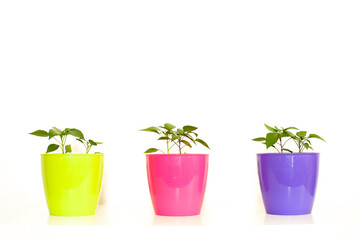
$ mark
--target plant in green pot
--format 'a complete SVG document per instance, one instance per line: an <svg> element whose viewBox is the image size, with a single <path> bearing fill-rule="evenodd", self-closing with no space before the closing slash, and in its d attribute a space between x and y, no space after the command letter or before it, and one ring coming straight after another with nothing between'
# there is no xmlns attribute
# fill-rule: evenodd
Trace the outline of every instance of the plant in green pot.
<svg viewBox="0 0 361 240"><path fill-rule="evenodd" d="M278 153L267 153L257 154L258 173L263 200L267 214L284 215L293 215L310 214L313 206L316 190L319 165L319 153L309 152L304 152L304 150L313 150L311 139L325 140L316 134L309 134L305 131L298 131L298 128L292 127L284 128L275 126L271 127L265 124L269 132L265 135L267 136L251 139L262 143L266 146L266 149L271 148L275 149ZM294 152L285 144L295 143L296 152Z"/></svg>
<svg viewBox="0 0 361 240"><path fill-rule="evenodd" d="M85 216L95 214L96 209L98 204L102 180L104 155L99 153L93 154L88 154L91 148L103 143L90 140L86 140L83 134L80 130L73 128L66 128L63 130L54 127L48 131L42 130L35 131L29 134L41 137L45 137L56 142L48 145L46 153L41 155L42 176L45 195L50 215L63 216ZM85 149L85 154L73 153L71 145L66 143L69 136L73 137L84 145ZM52 153L60 149L62 153Z"/></svg>
<svg viewBox="0 0 361 240"><path fill-rule="evenodd" d="M155 214L167 216L188 216L200 214L205 192L208 169L208 164L209 154L188 154L184 152L198 143L208 148L208 144L198 137L198 133L196 133L197 127L187 125L181 128L179 128L169 123L167 123L162 126L145 128L140 130L154 133L159 136L158 140L166 142L166 152L156 148L150 148L144 152L146 153L146 159L148 182L151 197ZM161 154L152 154L150 153L161 152ZM177 153L171 153L174 149Z"/></svg>

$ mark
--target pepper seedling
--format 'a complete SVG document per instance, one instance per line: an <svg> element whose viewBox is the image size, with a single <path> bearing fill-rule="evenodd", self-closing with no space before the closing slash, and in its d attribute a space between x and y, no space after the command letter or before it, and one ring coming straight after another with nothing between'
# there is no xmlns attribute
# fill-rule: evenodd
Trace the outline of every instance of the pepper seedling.
<svg viewBox="0 0 361 240"><path fill-rule="evenodd" d="M293 152L284 146L288 141L292 139L296 143L299 153L301 153L306 149L311 149L313 150L310 139L313 138L319 139L326 142L323 138L316 134L309 134L307 137L307 131L299 131L294 134L290 130L300 130L295 127L289 127L285 128L281 127L271 127L264 123L265 126L270 132L266 134L266 137L262 137L251 139L255 141L261 142L266 145L266 149L272 147L277 150L278 153L283 153L284 151L292 153Z"/></svg>
<svg viewBox="0 0 361 240"><path fill-rule="evenodd" d="M199 143L209 149L210 149L207 143L203 140L199 138L197 133L195 132L198 128L193 126L187 125L181 128L177 128L173 125L169 123L165 123L163 126L155 127L154 126L139 130L144 131L156 133L160 136L157 140L166 141L167 153L168 155L173 147L177 147L180 154L184 153L184 148L187 147L192 148L192 144L196 144ZM155 148L150 148L143 153L153 153L159 151L165 154L165 152L159 149Z"/></svg>
<svg viewBox="0 0 361 240"><path fill-rule="evenodd" d="M85 139L83 134L80 130L73 128L66 128L63 130L61 130L55 127L52 127L48 132L44 130L37 130L29 134L41 137L48 137L49 140L53 139L59 143L57 144L52 144L48 145L46 153L54 152L55 151L60 147L62 154L69 153L73 152L70 144L67 145L66 142L68 135L70 135L76 137L76 139L84 145L86 150L86 154L88 154L92 146L97 146L98 144L102 144L102 142L96 142L90 139L88 140Z"/></svg>

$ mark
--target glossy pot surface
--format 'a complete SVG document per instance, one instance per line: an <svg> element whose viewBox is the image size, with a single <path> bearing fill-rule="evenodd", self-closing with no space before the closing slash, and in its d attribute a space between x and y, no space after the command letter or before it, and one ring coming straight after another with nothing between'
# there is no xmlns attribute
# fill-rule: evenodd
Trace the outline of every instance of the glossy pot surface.
<svg viewBox="0 0 361 240"><path fill-rule="evenodd" d="M258 172L261 190L266 212L270 214L283 215L291 215L310 214L313 206L317 183L319 164L319 153L268 153L266 154L257 154Z"/></svg>
<svg viewBox="0 0 361 240"><path fill-rule="evenodd" d="M200 214L205 192L207 177L209 156L205 154L146 154L147 164L147 171L149 188L154 209L157 215L172 216L188 216Z"/></svg>
<svg viewBox="0 0 361 240"><path fill-rule="evenodd" d="M42 154L41 157L42 173L44 190L50 214L58 216L83 216L95 214L96 209L98 204L101 187L103 170L103 154Z"/></svg>

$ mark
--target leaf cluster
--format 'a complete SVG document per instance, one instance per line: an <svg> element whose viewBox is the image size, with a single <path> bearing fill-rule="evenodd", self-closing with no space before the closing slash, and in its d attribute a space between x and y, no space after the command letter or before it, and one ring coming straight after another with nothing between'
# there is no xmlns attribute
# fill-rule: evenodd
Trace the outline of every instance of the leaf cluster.
<svg viewBox="0 0 361 240"><path fill-rule="evenodd" d="M91 139L87 140L84 138L84 134L79 130L74 128L66 128L63 130L61 130L55 127L52 127L48 132L44 130L37 130L29 134L41 137L48 137L48 140L53 139L59 143L59 144L49 144L46 153L52 152L58 150L56 149L61 148L62 154L67 153L71 153L72 149L70 144L66 144L67 137L70 135L76 138L76 140L82 143L86 149L86 154L88 154L92 146L97 146L98 144L102 144L102 142L96 142L92 140Z"/></svg>
<svg viewBox="0 0 361 240"><path fill-rule="evenodd" d="M300 130L295 127L289 127L285 128L281 127L271 127L264 123L265 126L270 132L266 134L266 137L262 137L251 139L255 141L261 142L266 145L266 149L272 147L276 149L279 153L288 152L293 152L287 148L285 148L285 144L291 139L295 142L299 153L303 152L306 149L311 149L313 150L310 139L313 138L319 139L326 142L323 138L316 134L309 134L307 137L307 131L298 131L295 133L292 132L292 130Z"/></svg>
<svg viewBox="0 0 361 240"><path fill-rule="evenodd" d="M160 136L157 140L165 141L167 146L167 155L174 146L178 148L179 153L182 154L183 148L187 147L192 148L192 144L196 145L199 143L204 146L210 149L207 143L203 140L199 138L197 133L195 132L198 128L193 126L187 125L181 128L177 128L173 125L169 123L166 123L162 126L154 127L154 126L139 130L144 131L156 133ZM165 153L161 150L156 148L150 148L144 152L147 153L153 153L159 151Z"/></svg>

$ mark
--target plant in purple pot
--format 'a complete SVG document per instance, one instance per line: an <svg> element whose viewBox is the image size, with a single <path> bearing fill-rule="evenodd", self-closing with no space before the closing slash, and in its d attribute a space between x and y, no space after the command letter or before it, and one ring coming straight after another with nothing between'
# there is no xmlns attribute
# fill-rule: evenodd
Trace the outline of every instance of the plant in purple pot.
<svg viewBox="0 0 361 240"><path fill-rule="evenodd" d="M295 127L281 128L283 127L271 127L265 124L265 126L269 131L266 136L252 139L253 141L257 141L265 144L266 149L273 148L278 153L269 153L257 154L258 173L263 200L267 214L286 215L293 215L310 214L312 210L316 189L319 164L319 153L305 152L303 150L313 150L311 140L316 139L325 140L316 134L309 134L308 136L306 131L298 131L299 129ZM290 148L286 148L286 143L294 142L296 146L297 152L293 152Z"/></svg>
<svg viewBox="0 0 361 240"><path fill-rule="evenodd" d="M196 133L197 127L187 125L181 128L179 128L169 123L167 123L162 126L143 129L140 131L145 131L155 133L159 136L158 140L166 142L166 152L156 148L150 148L145 151L146 155L146 160L148 183L155 214L167 216L188 216L200 214L201 209L205 192L208 168L208 154L186 154L185 150L191 148L198 143L208 148L208 144L197 136L199 135ZM162 154L150 154L158 151L162 152ZM171 153L174 149L177 153Z"/></svg>

